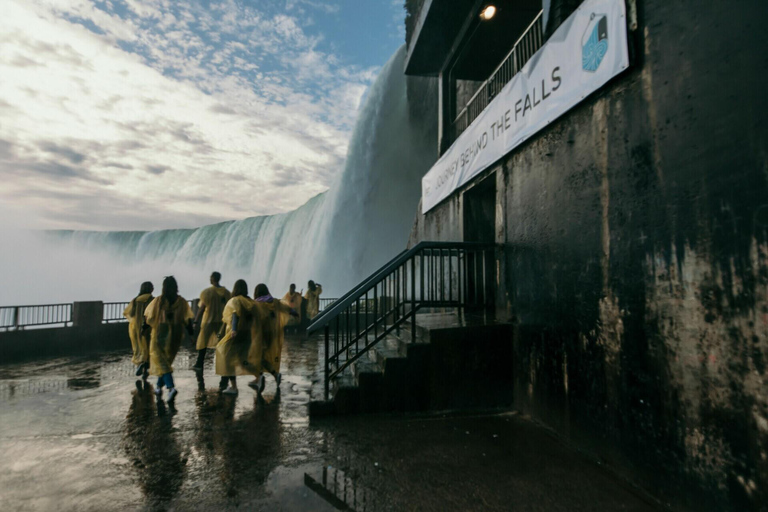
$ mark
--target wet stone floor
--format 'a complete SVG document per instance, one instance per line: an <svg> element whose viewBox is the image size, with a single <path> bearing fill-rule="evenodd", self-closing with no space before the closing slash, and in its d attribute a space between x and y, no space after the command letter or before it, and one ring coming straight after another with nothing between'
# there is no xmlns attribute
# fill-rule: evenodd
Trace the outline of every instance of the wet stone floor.
<svg viewBox="0 0 768 512"><path fill-rule="evenodd" d="M345 510L368 511L403 510L523 510L540 511L613 510L642 511L656 509L606 472L554 440L546 432L512 412L492 415L409 415L363 416L309 421L307 410L311 391L319 389L320 356L317 341L291 337L286 341L281 392L270 378L262 400L247 385L248 377L239 377L240 396L219 395L210 353L202 383L191 370L194 351L183 349L176 360L174 376L179 393L174 408L155 398L152 378L146 385L135 378L128 353L112 353L90 358L66 358L0 367L0 511L73 510L270 510L301 511Z"/></svg>

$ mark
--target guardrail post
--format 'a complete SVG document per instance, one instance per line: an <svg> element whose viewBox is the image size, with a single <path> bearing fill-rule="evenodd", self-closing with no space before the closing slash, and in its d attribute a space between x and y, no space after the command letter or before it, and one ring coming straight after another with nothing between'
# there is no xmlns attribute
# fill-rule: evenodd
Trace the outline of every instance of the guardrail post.
<svg viewBox="0 0 768 512"><path fill-rule="evenodd" d="M324 368L324 393L325 401L329 401L329 354L330 350L329 341L329 327L326 323L324 330L324 343L325 347Z"/></svg>
<svg viewBox="0 0 768 512"><path fill-rule="evenodd" d="M411 258L411 307L412 305L411 314L411 325L412 339L411 341L415 343L416 335L416 285L415 256Z"/></svg>
<svg viewBox="0 0 768 512"><path fill-rule="evenodd" d="M13 318L13 326L14 330L19 330L19 307L17 306L18 307L14 307Z"/></svg>
<svg viewBox="0 0 768 512"><path fill-rule="evenodd" d="M90 302L74 302L72 308L72 322L74 327L88 327L100 325L102 324L103 314L103 301L92 301Z"/></svg>

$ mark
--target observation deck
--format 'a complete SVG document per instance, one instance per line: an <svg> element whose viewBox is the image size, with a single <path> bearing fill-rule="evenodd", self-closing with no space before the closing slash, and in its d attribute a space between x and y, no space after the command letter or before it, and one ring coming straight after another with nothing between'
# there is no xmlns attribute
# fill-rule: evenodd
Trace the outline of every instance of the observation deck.
<svg viewBox="0 0 768 512"><path fill-rule="evenodd" d="M311 397L322 394L322 340L287 337L283 355L283 380L280 394L270 378L262 400L246 385L248 378L240 377L240 396L232 397L218 394L211 359L200 383L191 369L195 353L188 341L177 356L174 375L179 393L174 408L154 398L152 379L146 386L134 377L128 348L89 356L67 357L0 366L0 490L5 510L294 510L509 510L510 502L522 510L654 510L649 503L596 464L552 439L550 433L510 410L484 415L407 414L395 416L367 415L309 421L308 406Z"/></svg>

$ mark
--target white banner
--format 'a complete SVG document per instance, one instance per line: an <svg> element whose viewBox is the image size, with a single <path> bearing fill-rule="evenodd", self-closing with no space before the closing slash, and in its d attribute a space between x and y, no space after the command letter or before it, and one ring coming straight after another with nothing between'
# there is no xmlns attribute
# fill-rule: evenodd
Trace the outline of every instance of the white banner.
<svg viewBox="0 0 768 512"><path fill-rule="evenodd" d="M425 213L524 141L566 112L629 66L624 0L586 0L558 29L544 45L461 135L422 179L422 211Z"/></svg>

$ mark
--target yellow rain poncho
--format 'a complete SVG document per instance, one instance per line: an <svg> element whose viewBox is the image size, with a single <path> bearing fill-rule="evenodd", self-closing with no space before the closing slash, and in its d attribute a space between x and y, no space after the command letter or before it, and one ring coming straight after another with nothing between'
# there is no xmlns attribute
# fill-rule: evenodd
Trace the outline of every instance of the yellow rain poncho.
<svg viewBox="0 0 768 512"><path fill-rule="evenodd" d="M215 366L216 374L222 376L232 376L249 374L257 376L262 373L262 356L261 333L257 331L254 315L255 313L253 300L244 296L237 296L230 299L224 308L223 321L226 326L226 331L225 335L216 347ZM237 334L234 338L232 335L232 324L233 314L238 314Z"/></svg>
<svg viewBox="0 0 768 512"><path fill-rule="evenodd" d="M179 296L172 306L161 297L155 298L146 309L145 316L147 324L152 328L150 347L150 374L160 376L173 371L172 364L179 349L184 335L185 324L194 316L188 303L183 297Z"/></svg>
<svg viewBox="0 0 768 512"><path fill-rule="evenodd" d="M149 362L149 332L142 333L142 327L144 320L144 314L147 306L153 298L152 294L141 294L131 301L124 311L124 317L129 320L129 335L133 351L132 364L137 365Z"/></svg>
<svg viewBox="0 0 768 512"><path fill-rule="evenodd" d="M217 334L222 326L222 317L225 306L230 299L231 293L224 287L211 286L200 293L199 307L206 306L200 324L200 331L197 340L196 349L199 350L206 348L215 348L219 342Z"/></svg>
<svg viewBox="0 0 768 512"><path fill-rule="evenodd" d="M286 325L288 326L299 325L301 322L301 304L303 300L301 294L297 292L292 293L288 291L281 300L284 304L295 310L299 316L295 317L291 316L287 321Z"/></svg>
<svg viewBox="0 0 768 512"><path fill-rule="evenodd" d="M319 297L322 292L322 286L317 285L316 290L312 291L308 290L305 294L304 299L307 300L307 314L308 320L312 320L319 312Z"/></svg>
<svg viewBox="0 0 768 512"><path fill-rule="evenodd" d="M256 320L258 323L261 336L261 342L263 349L263 364L264 370L272 373L276 373L280 371L281 356L284 339L284 328L289 317L290 311L290 307L275 299L270 302L255 302Z"/></svg>

